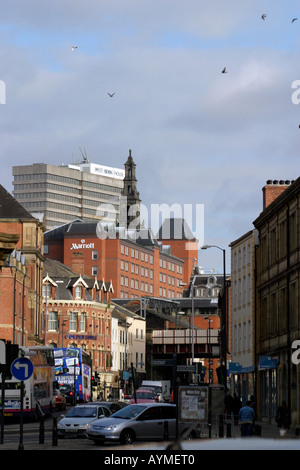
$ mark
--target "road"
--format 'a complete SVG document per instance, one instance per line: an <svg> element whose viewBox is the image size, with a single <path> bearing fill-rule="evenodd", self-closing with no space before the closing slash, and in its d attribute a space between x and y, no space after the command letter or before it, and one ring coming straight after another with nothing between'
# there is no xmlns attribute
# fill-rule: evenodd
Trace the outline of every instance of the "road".
<svg viewBox="0 0 300 470"><path fill-rule="evenodd" d="M3 442L0 446L0 450L8 449L15 450L45 449L74 450L95 450L115 447L121 449L121 445L115 444L114 445L110 444L98 446L92 441L85 438L67 438L63 439L57 438L57 434L55 431L55 425L66 411L56 411L53 415L53 417L46 417L44 423L44 429L40 422L24 422L23 425L23 435L22 435L19 423L15 422L5 421L4 430Z"/></svg>
<svg viewBox="0 0 300 470"><path fill-rule="evenodd" d="M41 422L24 422L23 427L23 435L21 436L19 423L6 422L4 428L3 442L0 446L0 450L65 450L74 451L72 450L87 451L97 450L106 451L122 451L125 449L132 449L133 446L126 447L118 443L108 443L97 445L94 442L83 437L77 438L57 438L57 434L55 431L55 425L66 411L56 411L52 417L45 418L44 425L44 431L42 432ZM168 444L166 441L166 448Z"/></svg>

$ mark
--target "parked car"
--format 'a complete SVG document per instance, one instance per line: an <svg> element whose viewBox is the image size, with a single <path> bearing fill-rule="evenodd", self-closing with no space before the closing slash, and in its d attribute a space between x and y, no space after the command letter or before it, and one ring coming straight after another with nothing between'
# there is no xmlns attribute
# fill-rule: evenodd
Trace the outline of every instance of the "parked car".
<svg viewBox="0 0 300 470"><path fill-rule="evenodd" d="M115 413L111 417L93 421L88 427L86 433L87 438L97 443L103 443L104 441L119 442L122 444L130 444L135 441L142 440L151 440L176 439L176 406L171 404L163 403L145 403L143 404L131 404ZM192 438L197 437L194 428L189 434L188 431L190 424L178 422L178 437L187 431L187 438Z"/></svg>
<svg viewBox="0 0 300 470"><path fill-rule="evenodd" d="M85 436L86 431L89 424L94 421L109 417L111 415L111 411L104 406L100 405L94 405L90 404L88 405L77 405L70 409L66 415L58 422L57 429L58 433L58 437L62 438L67 436L71 436L75 437L80 436Z"/></svg>
<svg viewBox="0 0 300 470"><path fill-rule="evenodd" d="M145 389L138 389L137 391L136 389L135 395L133 394L130 400L130 403L153 403L158 402L158 399L153 392L153 391Z"/></svg>
<svg viewBox="0 0 300 470"><path fill-rule="evenodd" d="M91 402L88 404L93 405L99 405L103 406L107 408L112 412L110 413L116 413L114 412L118 411L126 406L128 406L128 403L120 401L94 401L96 402Z"/></svg>
<svg viewBox="0 0 300 470"><path fill-rule="evenodd" d="M57 389L56 392L56 409L59 410L65 410L66 408L66 399L64 395Z"/></svg>
<svg viewBox="0 0 300 470"><path fill-rule="evenodd" d="M66 403L73 403L74 394L73 391L73 387L69 384L59 384L59 390L65 398L66 399Z"/></svg>

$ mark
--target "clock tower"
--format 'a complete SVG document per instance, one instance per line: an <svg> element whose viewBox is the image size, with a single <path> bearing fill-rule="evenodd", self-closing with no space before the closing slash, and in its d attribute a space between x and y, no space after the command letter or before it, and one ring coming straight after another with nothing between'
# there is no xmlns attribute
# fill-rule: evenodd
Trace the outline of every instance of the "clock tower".
<svg viewBox="0 0 300 470"><path fill-rule="evenodd" d="M140 205L141 201L137 189L136 168L136 164L135 164L131 154L131 150L129 150L129 155L127 160L125 164L124 163L125 169L124 185L122 193L122 199L120 211L120 216L122 223L126 213L126 221L124 219L124 224L120 223L127 228L140 229Z"/></svg>

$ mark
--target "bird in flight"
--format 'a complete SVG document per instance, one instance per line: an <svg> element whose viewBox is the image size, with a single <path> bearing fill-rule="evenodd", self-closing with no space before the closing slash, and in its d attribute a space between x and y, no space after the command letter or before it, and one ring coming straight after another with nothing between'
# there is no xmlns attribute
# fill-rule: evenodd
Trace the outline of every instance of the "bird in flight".
<svg viewBox="0 0 300 470"><path fill-rule="evenodd" d="M222 73L227 73L226 67L224 67L224 70L223 68Z"/></svg>
<svg viewBox="0 0 300 470"><path fill-rule="evenodd" d="M264 21L266 17L266 14L262 14L261 17Z"/></svg>
<svg viewBox="0 0 300 470"><path fill-rule="evenodd" d="M75 45L72 46L72 50L73 52L76 48L77 50L77 46Z"/></svg>
<svg viewBox="0 0 300 470"><path fill-rule="evenodd" d="M108 94L111 98L116 94L114 93L110 94L109 92Z"/></svg>
<svg viewBox="0 0 300 470"><path fill-rule="evenodd" d="M295 22L298 18L293 18L291 22L291 23Z"/></svg>

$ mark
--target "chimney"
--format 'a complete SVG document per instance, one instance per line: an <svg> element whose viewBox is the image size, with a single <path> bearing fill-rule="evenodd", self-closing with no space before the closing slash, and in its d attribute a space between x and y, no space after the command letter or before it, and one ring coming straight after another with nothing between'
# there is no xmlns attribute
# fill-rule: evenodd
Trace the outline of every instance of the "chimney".
<svg viewBox="0 0 300 470"><path fill-rule="evenodd" d="M293 181L287 180L267 180L266 185L262 188L263 194L263 210L264 210L282 193L290 186Z"/></svg>

